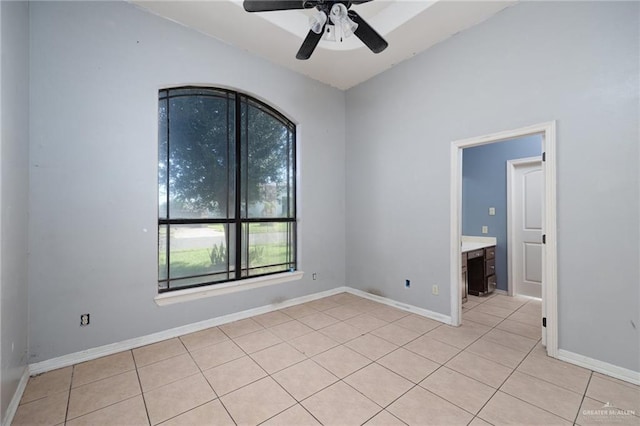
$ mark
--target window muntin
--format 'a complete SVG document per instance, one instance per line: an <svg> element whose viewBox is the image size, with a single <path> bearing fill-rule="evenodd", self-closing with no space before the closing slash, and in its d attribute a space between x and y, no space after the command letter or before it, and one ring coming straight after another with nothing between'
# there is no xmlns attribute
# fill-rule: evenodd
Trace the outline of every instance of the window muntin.
<svg viewBox="0 0 640 426"><path fill-rule="evenodd" d="M248 96L236 92L209 88L186 87L159 91L159 162L158 171L159 219L158 223L159 249L159 292L224 282L296 269L295 154L295 125L272 108Z"/></svg>

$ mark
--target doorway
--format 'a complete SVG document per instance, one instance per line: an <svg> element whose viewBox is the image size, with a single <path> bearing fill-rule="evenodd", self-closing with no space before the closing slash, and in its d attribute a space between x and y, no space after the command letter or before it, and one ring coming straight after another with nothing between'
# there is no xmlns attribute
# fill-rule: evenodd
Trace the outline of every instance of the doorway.
<svg viewBox="0 0 640 426"><path fill-rule="evenodd" d="M541 284L542 314L546 327L542 327L542 342L546 347L548 356L557 357L557 292L556 225L556 181L555 138L556 134L555 121L517 129L456 141L451 144L451 228L450 239L451 324L457 326L461 324L461 298L457 296L462 292L460 280L461 262L462 214L462 149L538 134L542 136L542 150L543 154L542 177L543 209L541 219L545 244L541 245L541 259L542 267Z"/></svg>

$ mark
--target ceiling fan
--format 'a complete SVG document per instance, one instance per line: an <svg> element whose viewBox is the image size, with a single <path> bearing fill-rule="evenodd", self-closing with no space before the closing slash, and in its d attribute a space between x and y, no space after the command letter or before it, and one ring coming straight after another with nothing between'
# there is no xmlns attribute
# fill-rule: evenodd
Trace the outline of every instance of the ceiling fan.
<svg viewBox="0 0 640 426"><path fill-rule="evenodd" d="M244 0L243 5L246 12L261 12L316 8L318 12L310 18L310 30L297 53L296 58L302 60L309 59L319 42L324 37L331 40L339 41L353 34L357 37L374 53L380 53L389 45L357 12L348 9L353 5L365 3L372 0Z"/></svg>

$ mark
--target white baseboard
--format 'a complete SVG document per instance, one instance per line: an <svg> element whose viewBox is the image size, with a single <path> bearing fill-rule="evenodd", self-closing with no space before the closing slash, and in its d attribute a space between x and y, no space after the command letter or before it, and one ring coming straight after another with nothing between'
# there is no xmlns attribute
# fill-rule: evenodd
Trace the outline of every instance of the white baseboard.
<svg viewBox="0 0 640 426"><path fill-rule="evenodd" d="M2 426L8 426L12 423L17 410L21 399L26 388L30 375L30 371L27 365L26 367L25 365L23 373L19 382L16 390L8 406L3 419L2 420Z"/></svg>
<svg viewBox="0 0 640 426"><path fill-rule="evenodd" d="M640 372L635 371L617 366L565 350L559 348L558 353L558 359L613 377L636 385L640 385Z"/></svg>
<svg viewBox="0 0 640 426"><path fill-rule="evenodd" d="M417 307L412 305L404 304L388 298L372 294L361 290L348 287L344 287L345 291L352 294L365 298L403 310L441 322L451 325L452 323L452 317L425 309Z"/></svg>
<svg viewBox="0 0 640 426"><path fill-rule="evenodd" d="M333 289L288 300L281 302L226 315L166 330L148 335L69 354L32 364L29 367L29 373L33 375L61 368L124 351L144 346L227 323L270 312L295 305L304 303L336 294L348 291L347 287L339 287Z"/></svg>

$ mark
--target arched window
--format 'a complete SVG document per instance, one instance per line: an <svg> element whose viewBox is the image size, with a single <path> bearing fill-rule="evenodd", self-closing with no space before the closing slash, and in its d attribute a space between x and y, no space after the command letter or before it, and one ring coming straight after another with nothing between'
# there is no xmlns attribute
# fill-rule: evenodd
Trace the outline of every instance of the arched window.
<svg viewBox="0 0 640 426"><path fill-rule="evenodd" d="M159 153L158 176L159 212L158 227L159 267L159 292L239 280L262 275L294 270L296 266L295 124L274 109L247 95L229 90L201 87L181 87L159 91Z"/></svg>

